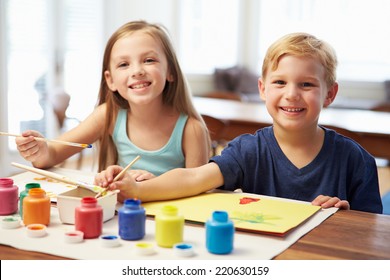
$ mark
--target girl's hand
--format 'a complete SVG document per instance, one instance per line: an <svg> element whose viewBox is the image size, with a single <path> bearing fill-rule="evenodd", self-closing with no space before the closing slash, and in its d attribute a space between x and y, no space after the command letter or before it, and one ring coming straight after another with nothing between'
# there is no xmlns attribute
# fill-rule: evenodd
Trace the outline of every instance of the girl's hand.
<svg viewBox="0 0 390 280"><path fill-rule="evenodd" d="M154 178L155 176L155 175L145 170L130 170L129 172L133 179L138 182Z"/></svg>
<svg viewBox="0 0 390 280"><path fill-rule="evenodd" d="M321 195L318 195L312 202L311 201L312 205L321 206L321 207L326 209L327 208L334 207L346 210L349 210L350 208L349 202L346 200L341 200L337 197L333 197Z"/></svg>
<svg viewBox="0 0 390 280"><path fill-rule="evenodd" d="M114 178L115 178L123 169L124 168L118 165L114 165L107 167L107 169L102 171L96 175L94 180L94 184L106 188L112 183Z"/></svg>
<svg viewBox="0 0 390 280"><path fill-rule="evenodd" d="M99 173L95 177L95 184L99 185L99 186L108 188L110 190L119 190L118 199L119 202L123 202L125 199L132 198L137 198L138 191L136 182L130 172L125 172L121 179L115 182L113 182L116 175L120 173L123 169L123 167L116 165L110 166L105 170Z"/></svg>
<svg viewBox="0 0 390 280"><path fill-rule="evenodd" d="M44 141L37 141L34 137L42 137L44 136L37 131L32 130L28 130L22 133L22 137L15 137L15 141L18 150L21 156L28 161L33 162L42 157L48 156L49 152L48 144Z"/></svg>

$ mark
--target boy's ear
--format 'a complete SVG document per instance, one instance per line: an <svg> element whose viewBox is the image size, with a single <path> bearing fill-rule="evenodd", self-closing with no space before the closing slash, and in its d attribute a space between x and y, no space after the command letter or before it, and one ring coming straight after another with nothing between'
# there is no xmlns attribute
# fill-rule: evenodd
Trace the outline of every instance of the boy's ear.
<svg viewBox="0 0 390 280"><path fill-rule="evenodd" d="M338 90L338 84L336 81L328 90L327 95L324 102L323 107L327 107L331 104L332 104L337 94Z"/></svg>
<svg viewBox="0 0 390 280"><path fill-rule="evenodd" d="M261 77L258 80L258 87L261 100L265 101L266 97L265 96L265 86L264 82Z"/></svg>
<svg viewBox="0 0 390 280"><path fill-rule="evenodd" d="M118 91L117 90L117 89L114 84L112 78L112 77L109 71L107 69L104 73L105 78L107 85L112 92Z"/></svg>

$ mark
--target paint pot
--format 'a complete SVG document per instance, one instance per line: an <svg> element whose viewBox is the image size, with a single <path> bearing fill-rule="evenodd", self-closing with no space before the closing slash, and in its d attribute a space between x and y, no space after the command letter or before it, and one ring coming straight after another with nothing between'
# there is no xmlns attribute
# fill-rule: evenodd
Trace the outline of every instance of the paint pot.
<svg viewBox="0 0 390 280"><path fill-rule="evenodd" d="M234 234L234 226L233 222L229 219L227 211L214 211L211 218L206 222L206 247L209 252L215 254L229 254L233 250Z"/></svg>
<svg viewBox="0 0 390 280"><path fill-rule="evenodd" d="M180 257L191 257L195 255L194 249L192 245L191 244L183 243L178 243L180 244L175 244L173 248L176 255Z"/></svg>
<svg viewBox="0 0 390 280"><path fill-rule="evenodd" d="M14 183L13 179L9 178L0 178L0 215L8 215L16 213L18 210L18 188Z"/></svg>
<svg viewBox="0 0 390 280"><path fill-rule="evenodd" d="M153 244L148 242L141 242L135 244L135 253L140 256L145 256L152 255L156 253L156 251Z"/></svg>
<svg viewBox="0 0 390 280"><path fill-rule="evenodd" d="M96 238L100 236L102 232L103 224L103 210L101 206L97 203L97 199L93 197L85 197L81 199L81 205L75 208L75 229L84 233L84 239Z"/></svg>
<svg viewBox="0 0 390 280"><path fill-rule="evenodd" d="M119 238L118 236L114 235L104 235L100 236L100 241L102 246L105 247L118 247L120 245Z"/></svg>
<svg viewBox="0 0 390 280"><path fill-rule="evenodd" d="M47 232L46 231L46 226L42 224L31 224L29 225L28 225L26 229L27 229L27 234L29 237L33 237L33 238L46 236Z"/></svg>
<svg viewBox="0 0 390 280"><path fill-rule="evenodd" d="M84 233L80 231L70 231L65 233L65 237L64 239L66 243L79 243L83 241Z"/></svg>
<svg viewBox="0 0 390 280"><path fill-rule="evenodd" d="M184 217L178 214L178 208L175 206L167 205L162 208L160 213L156 215L155 219L156 229L156 241L159 246L162 247L172 248L175 244L183 242L184 221Z"/></svg>
<svg viewBox="0 0 390 280"><path fill-rule="evenodd" d="M146 218L145 209L141 205L141 201L136 199L125 199L123 206L118 211L119 235L122 239L127 240L138 240L142 239L145 235L145 224Z"/></svg>
<svg viewBox="0 0 390 280"><path fill-rule="evenodd" d="M50 198L46 194L44 190L40 188L33 188L29 190L28 195L23 200L23 222L25 226L32 224L42 224L48 226L50 222L50 213L51 205Z"/></svg>
<svg viewBox="0 0 390 280"><path fill-rule="evenodd" d="M39 188L41 187L39 183L29 183L25 185L25 189L20 193L19 198L19 211L20 217L23 217L23 201L26 196L28 196L28 193L30 189L35 188Z"/></svg>
<svg viewBox="0 0 390 280"><path fill-rule="evenodd" d="M2 217L1 224L1 228L6 229L15 229L20 227L21 225L21 221L19 217L8 216L3 218Z"/></svg>

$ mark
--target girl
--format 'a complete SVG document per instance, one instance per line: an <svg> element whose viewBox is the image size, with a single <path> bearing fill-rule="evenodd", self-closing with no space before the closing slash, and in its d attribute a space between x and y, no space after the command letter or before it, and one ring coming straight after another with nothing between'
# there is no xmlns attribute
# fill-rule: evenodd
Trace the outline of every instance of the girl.
<svg viewBox="0 0 390 280"><path fill-rule="evenodd" d="M157 176L175 167L195 167L207 163L209 154L209 138L207 129L203 120L193 107L189 90L167 33L161 26L141 21L134 21L123 25L112 35L107 44L104 55L100 89L97 107L87 118L76 127L60 136L60 140L82 143L93 143L99 140L99 171L113 164L125 166L139 154L142 158L133 165L132 175L135 180L140 181ZM15 140L20 154L37 168L49 168L61 162L81 150L80 148L38 141L33 137L43 137L37 131L28 130Z"/></svg>

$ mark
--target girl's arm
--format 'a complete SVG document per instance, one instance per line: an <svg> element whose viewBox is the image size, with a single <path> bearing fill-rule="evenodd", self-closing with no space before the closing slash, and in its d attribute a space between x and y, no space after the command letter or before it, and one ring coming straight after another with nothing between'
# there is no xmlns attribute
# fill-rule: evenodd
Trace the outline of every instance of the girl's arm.
<svg viewBox="0 0 390 280"><path fill-rule="evenodd" d="M49 168L57 164L62 162L71 156L81 151L82 148L74 147L51 142L49 143L41 141L36 141L33 136L38 136L43 137L38 132L29 130L22 133L23 137L17 137L15 141L20 154L27 160L31 162L36 168ZM90 144L94 143L100 136L103 130L106 106L103 104L98 107L83 121L76 127L58 137L57 139L70 142Z"/></svg>
<svg viewBox="0 0 390 280"><path fill-rule="evenodd" d="M117 166L111 166L105 170L96 175L94 183L104 187L108 187L112 190L120 190L118 200L122 202L128 198L137 198L144 202L151 201L167 200L186 197L196 195L216 188L223 185L223 177L217 164L213 163L209 163L200 167L192 168L180 168L171 170L155 178L137 183L128 172L121 181L112 182L114 177L124 168Z"/></svg>
<svg viewBox="0 0 390 280"><path fill-rule="evenodd" d="M185 158L185 168L197 167L205 164L208 162L210 154L210 144L208 140L208 133L206 129L200 121L194 118L188 118L184 131L182 143L183 151Z"/></svg>

